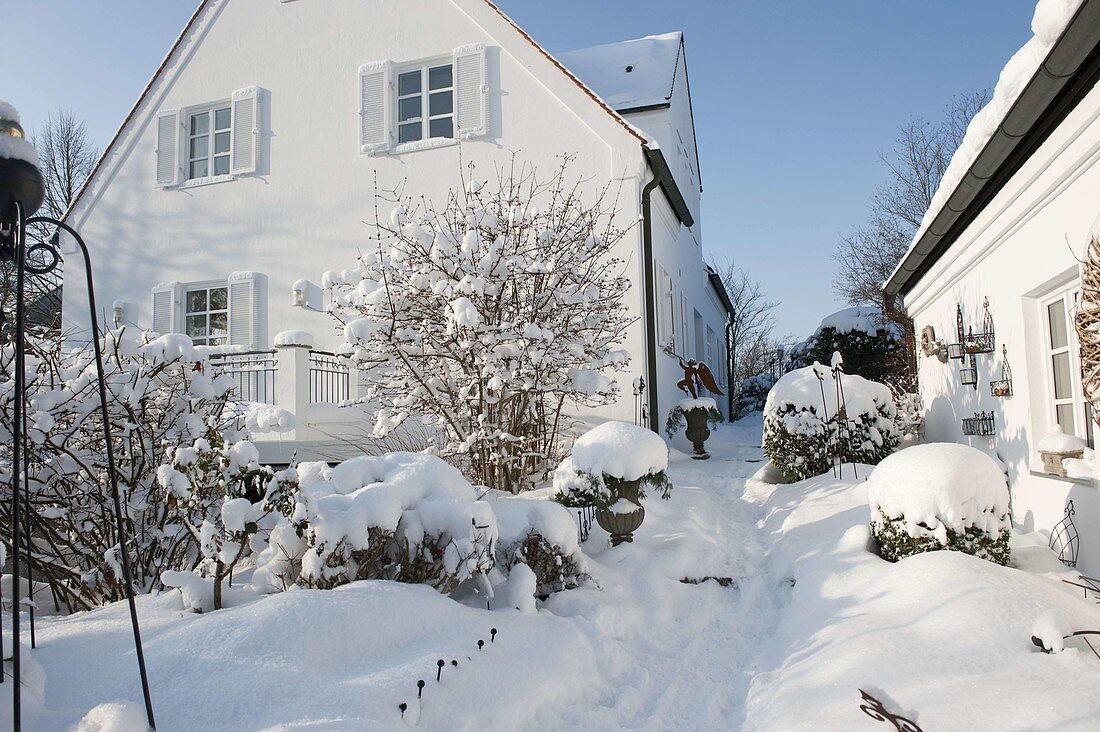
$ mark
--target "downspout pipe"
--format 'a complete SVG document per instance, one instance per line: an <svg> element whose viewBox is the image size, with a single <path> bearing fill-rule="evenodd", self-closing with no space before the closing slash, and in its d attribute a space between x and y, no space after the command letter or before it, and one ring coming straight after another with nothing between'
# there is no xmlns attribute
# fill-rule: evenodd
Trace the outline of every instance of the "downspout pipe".
<svg viewBox="0 0 1100 732"><path fill-rule="evenodd" d="M658 420L657 354L658 347L657 340L656 295L654 283L654 266L652 224L652 193L660 184L660 177L656 175L643 187L641 195L642 223L642 250L644 289L644 309L647 386L646 393L648 398L649 426L652 431L659 433Z"/></svg>

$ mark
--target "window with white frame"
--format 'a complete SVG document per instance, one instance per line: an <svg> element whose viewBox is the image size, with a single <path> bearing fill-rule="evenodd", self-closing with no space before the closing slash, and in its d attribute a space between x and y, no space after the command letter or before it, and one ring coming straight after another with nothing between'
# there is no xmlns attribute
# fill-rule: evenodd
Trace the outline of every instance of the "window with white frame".
<svg viewBox="0 0 1100 732"><path fill-rule="evenodd" d="M185 292L185 318L184 329L195 345L226 345L229 334L229 310L228 287L224 285L208 287L190 288Z"/></svg>
<svg viewBox="0 0 1100 732"><path fill-rule="evenodd" d="M1079 293L1075 291L1068 291L1042 302L1042 313L1046 331L1044 344L1046 352L1047 389L1051 416L1066 434L1074 434L1086 440L1090 447L1093 443L1093 417L1091 405L1084 399L1080 373L1080 359L1076 335L1073 328L1073 315Z"/></svg>
<svg viewBox="0 0 1100 732"><path fill-rule="evenodd" d="M187 180L230 174L231 138L231 108L226 106L189 113L187 154L188 155Z"/></svg>
<svg viewBox="0 0 1100 732"><path fill-rule="evenodd" d="M452 62L413 69L398 71L396 89L398 137L398 144L436 138L454 138L454 78Z"/></svg>

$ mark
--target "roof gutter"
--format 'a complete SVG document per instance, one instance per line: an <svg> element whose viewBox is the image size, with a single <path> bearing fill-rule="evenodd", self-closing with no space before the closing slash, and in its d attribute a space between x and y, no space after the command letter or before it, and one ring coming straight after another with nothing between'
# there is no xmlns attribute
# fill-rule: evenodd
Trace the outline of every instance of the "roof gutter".
<svg viewBox="0 0 1100 732"><path fill-rule="evenodd" d="M652 149L643 145L643 152L650 167L657 181L681 223L686 227L691 228L695 223L684 198L677 185L661 149Z"/></svg>
<svg viewBox="0 0 1100 732"><path fill-rule="evenodd" d="M1100 0L1084 0L1046 58L927 229L906 255L885 285L886 302L891 302L899 295L908 294L1003 187L1100 80Z"/></svg>

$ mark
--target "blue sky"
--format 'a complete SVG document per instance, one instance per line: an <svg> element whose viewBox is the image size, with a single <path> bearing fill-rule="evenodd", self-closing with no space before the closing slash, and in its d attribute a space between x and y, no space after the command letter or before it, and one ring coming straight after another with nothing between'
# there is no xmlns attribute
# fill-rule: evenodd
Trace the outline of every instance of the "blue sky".
<svg viewBox="0 0 1100 732"><path fill-rule="evenodd" d="M952 94L993 85L1004 62L1029 38L1034 0L630 0L497 0L503 9L552 52L674 30L685 31L704 185L703 224L705 250L715 258L731 257L761 280L772 299L778 301L778 331L800 338L809 334L823 316L840 306L831 291L832 253L838 237L863 219L870 194L884 172L877 153L890 148L898 126L912 116L936 116ZM0 95L21 110L25 126L32 129L51 110L63 105L85 119L96 145L104 147L197 4L197 0L0 0L6 41L0 45Z"/></svg>

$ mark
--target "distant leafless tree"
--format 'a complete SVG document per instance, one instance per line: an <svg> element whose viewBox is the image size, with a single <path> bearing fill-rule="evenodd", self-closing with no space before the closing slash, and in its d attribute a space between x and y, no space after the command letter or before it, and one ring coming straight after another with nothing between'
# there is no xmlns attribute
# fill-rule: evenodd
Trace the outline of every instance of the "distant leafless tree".
<svg viewBox="0 0 1100 732"><path fill-rule="evenodd" d="M80 120L70 111L60 109L54 114L48 115L43 127L34 131L30 139L38 152L45 192L44 202L37 214L58 218L64 215L94 167L99 154L88 138L84 121ZM26 282L26 313L29 327L58 332L60 327L61 289L61 268L44 275L28 274ZM7 317L12 318L15 282L14 269L9 262L0 266L0 303L9 304ZM28 233L30 240L41 240L52 235L53 228L35 225Z"/></svg>
<svg viewBox="0 0 1100 732"><path fill-rule="evenodd" d="M880 156L887 171L887 181L875 190L866 221L841 238L834 255L838 268L833 290L852 304L874 304L903 328L906 340L911 343L913 336L911 320L885 300L883 285L901 260L918 229L955 151L962 141L970 121L990 99L989 89L954 96L945 108L942 119L936 122L916 117L900 127L894 149ZM892 370L896 372L892 381L902 389L915 388L915 368L909 347L903 363L899 362Z"/></svg>
<svg viewBox="0 0 1100 732"><path fill-rule="evenodd" d="M45 185L45 198L43 213L59 219L67 210L92 170L98 158L98 152L88 138L85 122L76 118L71 111L60 109L54 114L48 115L44 127L33 134L32 141L38 152Z"/></svg>
<svg viewBox="0 0 1100 732"><path fill-rule="evenodd" d="M734 312L727 336L728 372L730 379L730 399L732 404L737 388L742 380L763 370L762 363L763 344L771 341L774 324L773 310L778 304L767 298L759 282L730 259L711 264L721 279L733 305Z"/></svg>

